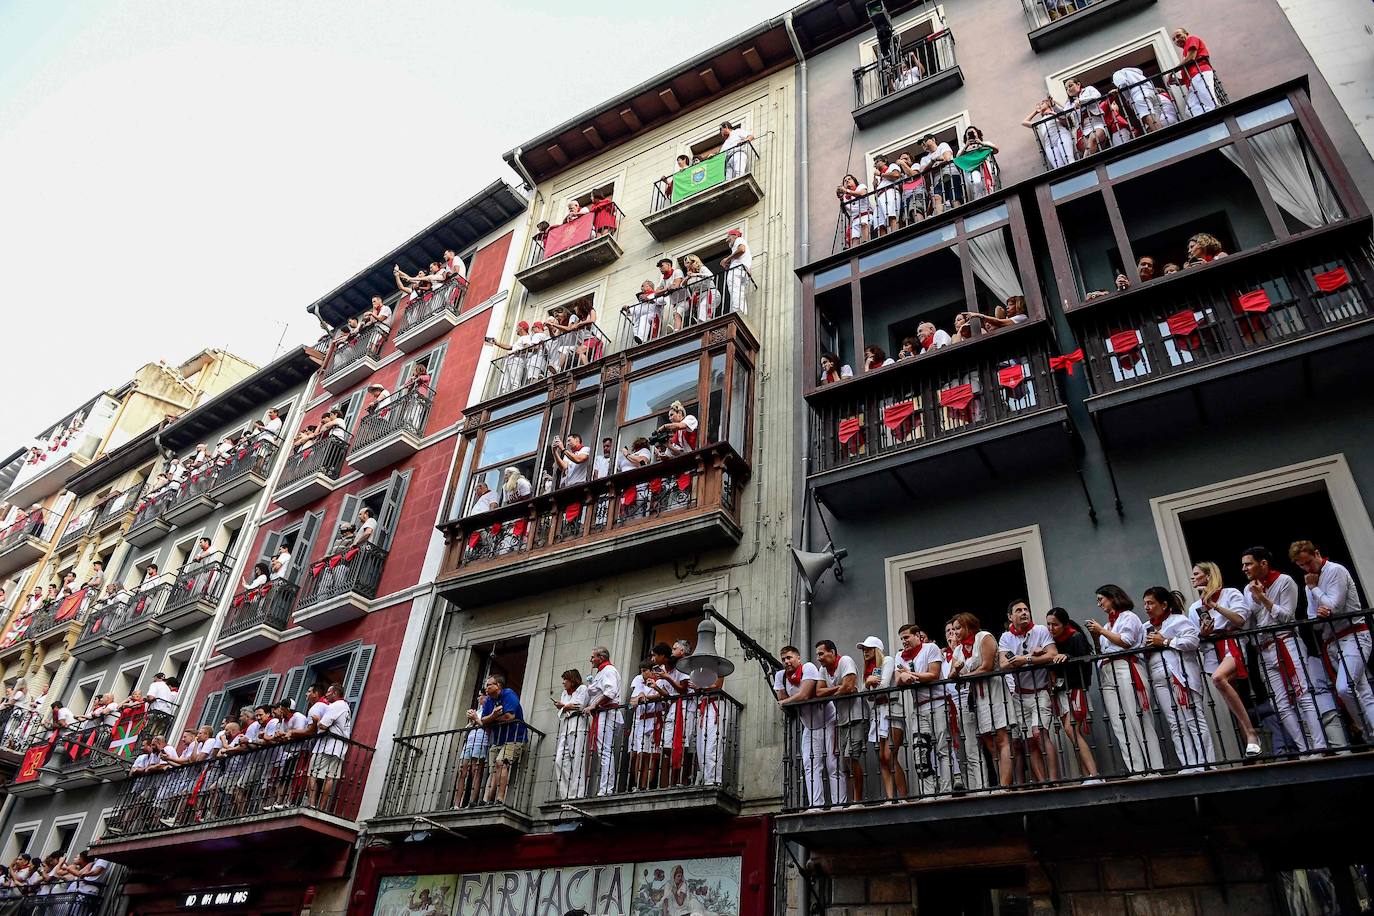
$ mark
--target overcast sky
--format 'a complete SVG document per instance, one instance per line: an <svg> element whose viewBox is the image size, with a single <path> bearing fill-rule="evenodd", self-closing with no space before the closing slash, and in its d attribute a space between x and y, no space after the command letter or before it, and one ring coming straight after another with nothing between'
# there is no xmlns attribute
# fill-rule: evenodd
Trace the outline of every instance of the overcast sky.
<svg viewBox="0 0 1374 916"><path fill-rule="evenodd" d="M9 388L0 415L0 454L7 454L70 410L151 360L179 361L207 346L223 347L262 365L277 354L279 341L306 343L319 333L304 307L498 177L518 183L499 156L510 147L785 9L787 0L740 0L704 7L665 0L580 4L559 0L338 2L166 0L0 0L0 298L9 322L2 361Z"/></svg>

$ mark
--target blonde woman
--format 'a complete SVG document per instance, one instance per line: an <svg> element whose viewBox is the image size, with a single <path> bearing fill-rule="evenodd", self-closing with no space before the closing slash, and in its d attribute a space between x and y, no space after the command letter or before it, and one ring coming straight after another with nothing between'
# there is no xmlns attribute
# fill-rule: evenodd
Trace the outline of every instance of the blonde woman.
<svg viewBox="0 0 1374 916"><path fill-rule="evenodd" d="M906 774L900 760L905 724L901 693L880 693L871 700L874 714L870 722L869 741L877 745L880 773L886 798L890 800L904 799L908 794ZM870 636L856 646L861 650L863 659L863 684L865 689L882 691L895 686L896 657L885 656L882 640L875 636Z"/></svg>
<svg viewBox="0 0 1374 916"><path fill-rule="evenodd" d="M1223 698L1243 736L1246 756L1257 756L1262 749L1246 708L1235 686L1236 679L1248 679L1244 653L1239 642L1232 634L1244 630L1248 623L1248 607L1240 590L1224 586L1221 571L1215 563L1199 562L1192 567L1191 582L1200 597L1189 607L1188 616L1199 629L1202 640L1201 651L1204 669Z"/></svg>
<svg viewBox="0 0 1374 916"><path fill-rule="evenodd" d="M532 487L528 479L514 466L510 466L504 469L502 487L502 504L506 505L531 496L532 492Z"/></svg>
<svg viewBox="0 0 1374 916"><path fill-rule="evenodd" d="M1183 266L1187 269L1199 266L1227 256L1220 241L1214 236L1205 232L1196 234L1189 238L1187 245L1188 257Z"/></svg>
<svg viewBox="0 0 1374 916"><path fill-rule="evenodd" d="M719 297L713 275L705 267L698 255L690 254L684 260L686 286L689 291L690 302L695 305L695 321L699 323L707 321L716 316Z"/></svg>

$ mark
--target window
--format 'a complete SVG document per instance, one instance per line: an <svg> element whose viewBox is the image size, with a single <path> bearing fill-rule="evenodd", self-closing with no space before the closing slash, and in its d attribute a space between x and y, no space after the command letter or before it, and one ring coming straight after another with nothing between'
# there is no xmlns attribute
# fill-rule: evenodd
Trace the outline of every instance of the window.
<svg viewBox="0 0 1374 916"><path fill-rule="evenodd" d="M131 665L127 665L119 670L111 689L117 701L121 701L129 696L133 691L141 689L148 659L144 659Z"/></svg>
<svg viewBox="0 0 1374 916"><path fill-rule="evenodd" d="M359 414L364 391L360 390L333 405L330 409L338 414L345 424L345 428L351 431Z"/></svg>
<svg viewBox="0 0 1374 916"><path fill-rule="evenodd" d="M575 202L581 207L589 206L593 198L593 194L599 193L607 197L614 197L615 181L588 188L576 195L568 197L563 209L566 210L567 204ZM556 220L561 221L564 214L560 212L555 214Z"/></svg>
<svg viewBox="0 0 1374 916"><path fill-rule="evenodd" d="M212 692L207 696L200 713L199 724L211 726L218 729L224 719L231 716L237 717L244 707L253 708L259 705L270 703L276 699L282 676L266 669L227 682L221 690ZM296 710L305 711L297 705Z"/></svg>
<svg viewBox="0 0 1374 916"><path fill-rule="evenodd" d="M67 704L74 714L81 715L88 711L94 701L100 694L99 686L104 676L103 672L80 681L76 688L71 694Z"/></svg>
<svg viewBox="0 0 1374 916"><path fill-rule="evenodd" d="M636 439L649 436L657 427L668 421L668 408L675 401L681 400L688 414L699 417L700 413L697 395L700 375L700 362L693 361L633 381L628 385L624 412L625 420L620 429L617 446L632 446Z"/></svg>
<svg viewBox="0 0 1374 916"><path fill-rule="evenodd" d="M77 836L85 818L85 813L77 815L69 815L55 821L41 850L33 850L35 855L41 854L45 856L54 852L60 853L64 856L69 858L75 854L79 849L76 844Z"/></svg>
<svg viewBox="0 0 1374 916"><path fill-rule="evenodd" d="M474 672L474 683L468 692L475 699L483 690L487 678L493 674L498 674L504 677L507 687L520 696L523 692L529 657L530 640L528 635L473 645L469 670ZM458 701L464 701L461 695ZM530 712L526 711L527 719Z"/></svg>
<svg viewBox="0 0 1374 916"><path fill-rule="evenodd" d="M3 848L3 862L8 864L21 853L35 853L33 846L35 836L39 827L39 822L31 822L26 824L16 825L7 839Z"/></svg>
<svg viewBox="0 0 1374 916"><path fill-rule="evenodd" d="M522 477L533 485L544 418L542 411L486 430L472 462L478 466L471 476L468 492L462 495L464 511L470 511L475 498L472 492L479 482L485 483L492 492L497 494L500 505L521 498L513 491L508 497L502 487L504 468L514 466ZM561 417L554 420L555 424L561 422Z"/></svg>
<svg viewBox="0 0 1374 916"><path fill-rule="evenodd" d="M423 355L406 363L403 367L397 383L398 390L403 388L414 378L426 371L431 377L429 387L421 392L426 397L432 397L434 388L437 383L446 351L446 345L441 345L432 349Z"/></svg>
<svg viewBox="0 0 1374 916"><path fill-rule="evenodd" d="M360 511L366 507L376 526L372 542L382 549L389 549L400 517L401 505L410 480L410 472L393 472L388 481L384 484L358 495L352 494L345 496L331 536L329 552L334 554L341 524L352 521L357 527Z"/></svg>
<svg viewBox="0 0 1374 916"><path fill-rule="evenodd" d="M734 372L731 383L730 414L728 441L739 455L748 459L748 431L752 408L750 393L750 369L742 359L736 358Z"/></svg>
<svg viewBox="0 0 1374 916"><path fill-rule="evenodd" d="M703 608L705 600L678 603L668 608L639 614L639 622L644 635L639 658L646 658L651 654L654 646L661 642L666 643L671 647L677 640L684 639L694 648L698 626L704 618ZM627 663L626 670L633 670L635 666Z"/></svg>
<svg viewBox="0 0 1374 916"><path fill-rule="evenodd" d="M293 526L281 532L269 532L264 542L260 559L267 562L277 554L281 546L286 546L291 553L291 568L287 576L291 582L299 584L304 570L310 562L315 542L318 536L324 513L322 511L308 514L299 525Z"/></svg>
<svg viewBox="0 0 1374 916"><path fill-rule="evenodd" d="M305 692L311 684L339 684L344 693L343 698L349 702L356 718L376 649L375 645L361 645L355 643L307 656L303 664L287 671L283 677L281 696L292 698L295 709L305 712Z"/></svg>

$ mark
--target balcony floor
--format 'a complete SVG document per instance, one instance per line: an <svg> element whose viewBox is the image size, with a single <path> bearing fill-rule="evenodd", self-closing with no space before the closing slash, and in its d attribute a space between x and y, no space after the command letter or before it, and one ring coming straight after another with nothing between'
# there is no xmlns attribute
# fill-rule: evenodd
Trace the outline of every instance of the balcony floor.
<svg viewBox="0 0 1374 916"><path fill-rule="evenodd" d="M427 818L461 834L491 834L496 833L521 834L529 832L532 822L529 816L505 806L491 805L485 806L389 817L376 817L367 822L368 833L392 835L434 829L418 817Z"/></svg>
<svg viewBox="0 0 1374 916"><path fill-rule="evenodd" d="M517 272L515 277L529 292L538 292L593 269L613 262L621 257L622 249L614 236L607 235L590 240Z"/></svg>
<svg viewBox="0 0 1374 916"><path fill-rule="evenodd" d="M27 536L4 551L0 555L0 576L6 576L42 559L47 550L47 544L34 536Z"/></svg>
<svg viewBox="0 0 1374 916"><path fill-rule="evenodd" d="M763 191L753 173L743 175L683 199L641 219L641 223L657 240L662 241L740 209L752 206L764 198Z"/></svg>
<svg viewBox="0 0 1374 916"><path fill-rule="evenodd" d="M218 640L214 647L219 654L236 659L247 657L277 645L282 640L282 631L275 627L264 624L259 624Z"/></svg>
<svg viewBox="0 0 1374 916"><path fill-rule="evenodd" d="M913 84L853 110L852 117L859 127L868 128L928 101L943 93L951 92L963 85L964 79L960 68L957 64L920 80Z"/></svg>
<svg viewBox="0 0 1374 916"><path fill-rule="evenodd" d="M566 805L594 816L621 819L660 819L665 812L710 812L732 817L739 814L741 803L738 797L716 786L690 786L681 788L652 790L640 792L619 792L611 795L569 800L550 800L539 806L543 813L556 819L577 819L581 815L576 811L568 810Z"/></svg>

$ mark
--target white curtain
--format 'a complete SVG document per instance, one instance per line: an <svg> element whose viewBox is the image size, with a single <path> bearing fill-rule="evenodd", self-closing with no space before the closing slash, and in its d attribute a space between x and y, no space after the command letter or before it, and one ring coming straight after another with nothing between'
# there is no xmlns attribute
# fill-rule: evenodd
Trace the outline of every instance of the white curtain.
<svg viewBox="0 0 1374 916"><path fill-rule="evenodd" d="M979 235L970 237L969 242L973 272L994 292L1000 302L1004 302L1010 297L1023 295L1016 268L1005 243L1004 230L999 229ZM951 250L959 255L959 249L956 245Z"/></svg>
<svg viewBox="0 0 1374 916"><path fill-rule="evenodd" d="M1316 227L1342 218L1341 208L1318 166L1307 153L1292 124L1287 124L1249 137L1249 143L1257 163L1261 177L1277 205L1307 226ZM1220 150L1238 167L1242 167L1234 147L1228 146Z"/></svg>

